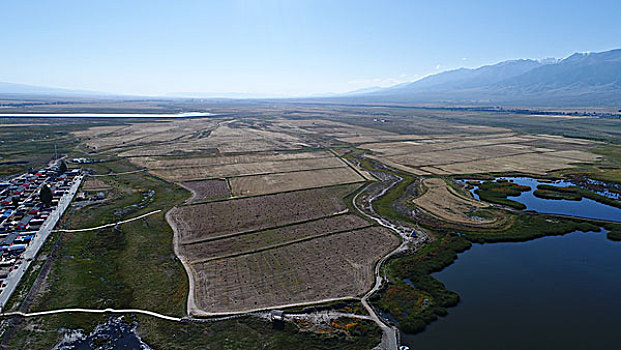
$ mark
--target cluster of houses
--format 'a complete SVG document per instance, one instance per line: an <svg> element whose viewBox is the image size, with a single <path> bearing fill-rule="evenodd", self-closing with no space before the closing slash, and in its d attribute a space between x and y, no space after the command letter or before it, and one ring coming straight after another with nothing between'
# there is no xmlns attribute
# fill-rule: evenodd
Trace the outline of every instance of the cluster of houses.
<svg viewBox="0 0 621 350"><path fill-rule="evenodd" d="M37 234L39 229L57 206L60 199L71 187L74 178L81 173L78 169L61 172L56 167L35 171L31 170L7 182L0 183L0 279L6 278L12 269L21 263L20 257ZM40 191L44 184L49 186L52 193L52 203L47 205L40 201Z"/></svg>

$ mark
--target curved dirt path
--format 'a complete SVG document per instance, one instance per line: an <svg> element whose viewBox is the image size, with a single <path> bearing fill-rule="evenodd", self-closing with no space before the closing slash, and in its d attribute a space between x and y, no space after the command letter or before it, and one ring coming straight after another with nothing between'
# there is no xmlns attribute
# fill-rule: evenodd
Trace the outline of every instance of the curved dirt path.
<svg viewBox="0 0 621 350"><path fill-rule="evenodd" d="M176 317L160 314L155 312L139 309L114 309L110 308L102 309L66 308L68 309L62 309L38 312L26 313L19 311L3 313L0 314L0 317L20 316L25 317L34 317L57 314L64 313L94 313L98 314L111 313L135 313L142 314L155 317L166 320L171 321L179 322L184 319Z"/></svg>
<svg viewBox="0 0 621 350"><path fill-rule="evenodd" d="M148 170L146 167L145 169L141 169L133 171L124 172L118 173L100 174L92 174L86 176L95 177L115 176L130 174L148 171Z"/></svg>
<svg viewBox="0 0 621 350"><path fill-rule="evenodd" d="M165 215L165 219L173 231L173 249L175 254L180 261L186 273L188 280L188 293L186 307L186 311L187 315L191 315L194 313L195 309L198 310L195 305L194 296L194 285L195 283L192 271L189 263L186 261L184 256L180 254L179 247L179 235L178 228L175 221L172 217L177 209L177 205L168 211Z"/></svg>
<svg viewBox="0 0 621 350"><path fill-rule="evenodd" d="M396 328L389 325L382 319L377 314L373 308L368 302L368 298L380 289L384 282L385 278L381 273L381 269L385 261L392 256L407 249L408 241L404 239L401 244L394 250L376 262L374 273L375 277L375 286L362 297L361 302L369 314L371 319L382 329L383 333L381 348L389 350L397 350L399 347L398 337ZM381 218L376 217L368 214L359 208L356 203L357 198L364 191L360 191L352 200L352 204L356 210L368 218L372 219L382 226L387 228L395 232L401 237L404 237L399 229L394 225ZM370 203L383 195L403 179L399 179L383 190L377 195L370 199Z"/></svg>
<svg viewBox="0 0 621 350"><path fill-rule="evenodd" d="M161 212L161 209L157 209L159 210L152 211L148 213L132 218L116 222L95 227L80 229L61 229L51 231L53 232L82 232L93 231L98 230L104 228L117 226L118 225L127 223L138 220L156 213Z"/></svg>

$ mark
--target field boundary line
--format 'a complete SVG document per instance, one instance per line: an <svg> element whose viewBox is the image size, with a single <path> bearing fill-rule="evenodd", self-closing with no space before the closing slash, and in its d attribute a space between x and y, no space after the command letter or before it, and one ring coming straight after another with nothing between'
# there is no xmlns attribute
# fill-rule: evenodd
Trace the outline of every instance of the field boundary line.
<svg viewBox="0 0 621 350"><path fill-rule="evenodd" d="M345 168L345 166L333 166L331 167L326 167L307 169L302 169L286 171L282 171L262 173L251 174L233 175L225 177L228 179L237 178L239 178L257 176L262 176L282 174L296 173L305 172L311 172L319 170L325 170ZM328 158L333 158L331 157L325 157Z"/></svg>
<svg viewBox="0 0 621 350"><path fill-rule="evenodd" d="M159 209L142 215L132 218L116 222L95 227L80 229L59 229L51 231L53 232L65 232L69 233L74 232L82 232L93 231L109 227L113 227L118 225L127 223L141 219L160 212L163 210Z"/></svg>
<svg viewBox="0 0 621 350"><path fill-rule="evenodd" d="M331 148L328 150L343 163L357 173L359 176L368 181L368 180L365 176L361 174L359 170L352 166L348 161L344 159L340 156Z"/></svg>
<svg viewBox="0 0 621 350"><path fill-rule="evenodd" d="M231 234L222 235L189 241L179 243L182 245L191 245L206 242L224 239L239 236L250 234L258 233L266 231L279 229L288 227L312 222L339 216L344 215L355 215L347 211L348 212L343 211L334 213L329 215L311 219L299 221L282 225L256 229L247 231L230 233Z"/></svg>
<svg viewBox="0 0 621 350"><path fill-rule="evenodd" d="M225 152L213 152L213 154L218 154L224 156L246 155L251 154L259 154L264 153L268 154L279 153L310 153L322 151L327 151L327 149L322 147L320 148L282 149L259 150L251 151ZM132 155L120 156L118 157L126 159L130 158L151 157L177 158L180 156L177 154L154 154L150 155ZM205 158L205 153L201 153L201 151L197 151L194 153L190 153L183 156L189 156L188 159L197 158ZM149 145L140 145L133 148L141 148L149 147Z"/></svg>
<svg viewBox="0 0 621 350"><path fill-rule="evenodd" d="M217 260L221 260L243 256L252 254L259 253L269 250L280 248L291 245L329 236L334 235L350 232L354 232L358 231L372 227L378 227L378 225L369 224L369 225L354 229L331 232L309 237L307 237L282 243L264 247L259 249L222 256L213 257L194 261L190 262L190 264L200 264L208 262Z"/></svg>
<svg viewBox="0 0 621 350"><path fill-rule="evenodd" d="M100 174L88 174L85 176L94 177L99 177L112 176L116 176L130 174L148 171L150 169L145 168L143 169L142 169L131 171L118 173Z"/></svg>
<svg viewBox="0 0 621 350"><path fill-rule="evenodd" d="M254 161L250 162L244 162L224 164L197 165L179 166L178 167L172 166L167 167L163 166L153 167L145 167L151 170L164 170L172 168L179 169L207 168L212 167L218 167L232 165L250 164L261 163L261 161ZM307 158L297 159L282 159L268 160L268 162L273 162L277 163L284 162L295 162L301 160L313 160L318 159L333 158L329 151L324 151L328 154L321 156ZM207 157L203 157L187 158L190 159L207 159L212 158L227 157L225 156L211 156ZM171 158L171 160L177 160L180 158ZM143 157L148 157L147 155Z"/></svg>
<svg viewBox="0 0 621 350"><path fill-rule="evenodd" d="M169 180L176 182L193 182L211 180L228 179L249 177L256 176L264 176L273 175L294 173L307 172L311 172L321 170L325 170L347 168L347 166L343 165L342 166L324 167L308 169L302 169L286 171L280 171L257 173L250 174L228 175L224 175L209 177L194 178L185 180ZM162 169L148 169L151 170L164 170ZM187 169L194 169L192 168L184 168ZM328 158L333 158L331 157L325 157ZM171 168L166 168L167 170Z"/></svg>
<svg viewBox="0 0 621 350"><path fill-rule="evenodd" d="M362 180L348 183L329 185L292 190L271 193L255 195L243 196L239 196L227 198L222 198L210 200L193 202L193 203L181 204L178 206L191 206L219 202L237 200L260 197L264 197L286 193L290 193L297 192L313 190L343 186L348 186L350 185L367 183L373 181L367 180Z"/></svg>

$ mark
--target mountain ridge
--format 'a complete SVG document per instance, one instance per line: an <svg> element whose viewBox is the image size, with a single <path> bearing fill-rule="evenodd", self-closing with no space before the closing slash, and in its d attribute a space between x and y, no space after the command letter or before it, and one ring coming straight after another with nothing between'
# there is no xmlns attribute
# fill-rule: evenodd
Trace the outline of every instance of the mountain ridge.
<svg viewBox="0 0 621 350"><path fill-rule="evenodd" d="M540 60L522 59L505 61L472 69L464 68L448 71L429 76L414 82L354 96L356 100L374 102L463 104L497 104L551 106L621 106L621 48L597 53L575 53L563 59L553 60Z"/></svg>

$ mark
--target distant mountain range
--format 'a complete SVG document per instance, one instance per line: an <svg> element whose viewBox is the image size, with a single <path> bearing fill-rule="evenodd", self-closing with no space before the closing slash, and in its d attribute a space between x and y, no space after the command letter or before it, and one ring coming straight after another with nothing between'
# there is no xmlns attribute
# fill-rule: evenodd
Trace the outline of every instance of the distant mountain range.
<svg viewBox="0 0 621 350"><path fill-rule="evenodd" d="M72 96L76 97L83 96L102 96L111 95L106 93L86 90L78 90L59 88L37 86L4 82L0 82L0 94L7 95L29 95L52 96Z"/></svg>
<svg viewBox="0 0 621 350"><path fill-rule="evenodd" d="M473 69L462 68L435 74L411 83L406 83L386 88L372 87L341 94L331 94L309 98L354 103L375 103L429 105L539 106L562 107L610 107L621 108L621 49L597 53L577 53L563 59L532 60L528 59L512 60ZM75 97L112 96L112 94L91 91L54 88L0 82L0 95L41 95L65 97ZM191 93L167 94L165 97L202 98L261 99L267 96L236 93L225 94Z"/></svg>
<svg viewBox="0 0 621 350"><path fill-rule="evenodd" d="M384 103L483 105L559 106L608 106L621 107L621 49L597 53L576 53L564 59L538 61L525 59L507 61L474 69L459 69L432 75L414 82L367 92L351 94L342 97L353 101Z"/></svg>

